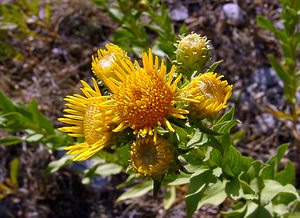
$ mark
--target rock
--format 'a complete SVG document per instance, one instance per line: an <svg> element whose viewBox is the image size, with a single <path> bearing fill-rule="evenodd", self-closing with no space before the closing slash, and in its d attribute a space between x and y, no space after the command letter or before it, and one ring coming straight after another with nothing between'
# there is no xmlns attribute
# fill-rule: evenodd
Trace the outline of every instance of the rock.
<svg viewBox="0 0 300 218"><path fill-rule="evenodd" d="M268 105L270 104L275 106L279 109L283 107L285 104L283 93L283 83L278 77L276 73L272 68L268 67L263 67L255 70L246 81L245 84L246 89L242 92L241 97L242 104L241 109L247 111L259 107L263 105Z"/></svg>
<svg viewBox="0 0 300 218"><path fill-rule="evenodd" d="M174 21L182 21L186 20L189 16L188 13L188 9L184 6L180 4L179 4L175 6L170 9L169 14L170 18Z"/></svg>
<svg viewBox="0 0 300 218"><path fill-rule="evenodd" d="M254 71L250 78L250 83L255 84L260 89L264 89L276 86L283 87L283 83L282 82L278 77L276 73L272 68L266 67L261 67L263 68L259 68Z"/></svg>
<svg viewBox="0 0 300 218"><path fill-rule="evenodd" d="M262 113L264 114L257 115L255 119L256 119L258 125L256 125L256 128L257 134L266 133L270 132L270 131L274 130L278 122L274 119L276 119L272 114L266 113Z"/></svg>
<svg viewBox="0 0 300 218"><path fill-rule="evenodd" d="M275 27L280 30L284 30L284 23L280 20L281 21L276 21L274 24Z"/></svg>
<svg viewBox="0 0 300 218"><path fill-rule="evenodd" d="M241 27L245 25L245 13L237 4L233 3L227 3L223 5L222 8L223 15L225 19L228 24L236 26Z"/></svg>

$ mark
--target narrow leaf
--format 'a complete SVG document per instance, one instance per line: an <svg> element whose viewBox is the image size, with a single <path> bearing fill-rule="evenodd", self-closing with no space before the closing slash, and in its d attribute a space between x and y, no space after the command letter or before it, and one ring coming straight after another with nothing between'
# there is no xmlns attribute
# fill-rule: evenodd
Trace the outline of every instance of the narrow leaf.
<svg viewBox="0 0 300 218"><path fill-rule="evenodd" d="M9 137L1 138L0 141L0 145L14 145L19 143L22 142L22 139L18 138L20 137L12 136L7 136Z"/></svg>
<svg viewBox="0 0 300 218"><path fill-rule="evenodd" d="M13 159L10 163L10 178L12 182L15 186L16 187L18 187L18 178L19 164L19 160L17 158Z"/></svg>
<svg viewBox="0 0 300 218"><path fill-rule="evenodd" d="M150 181L145 181L139 184L132 187L122 194L117 200L117 202L132 198L136 198L142 196L151 190L152 190L153 186L153 182L152 180Z"/></svg>

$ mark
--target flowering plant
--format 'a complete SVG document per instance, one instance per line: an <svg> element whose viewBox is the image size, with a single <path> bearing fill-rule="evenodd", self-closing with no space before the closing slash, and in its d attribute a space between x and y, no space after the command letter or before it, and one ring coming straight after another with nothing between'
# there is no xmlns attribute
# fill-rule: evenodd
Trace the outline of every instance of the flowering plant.
<svg viewBox="0 0 300 218"><path fill-rule="evenodd" d="M76 94L65 97L67 108L63 117L58 120L69 125L58 129L74 137L84 138L82 142L65 148L75 161L85 160L97 156L124 169L127 173L144 178L144 183L129 190L119 197L119 201L131 197L136 197L152 189L155 196L162 185L171 188L177 185L190 184L186 197L187 216L191 217L195 210L208 203L218 205L226 199L230 199L233 205L236 200L235 210L224 212L224 216L250 217L260 213L270 216L283 216L296 210L299 203L300 198L293 184L295 178L294 166L291 162L282 170L278 172L279 163L287 148L286 144L281 146L277 154L265 164L244 156L234 146L230 131L239 122L234 119L234 106L221 117L220 112L228 106L227 102L232 92L232 87L222 76L214 72L219 62L206 66L209 59L209 42L203 37L202 43L194 43L196 39L201 41L201 36L192 34L182 38L177 49L177 64L169 67L157 57L153 55L151 49L146 53L142 53L142 64L137 60L132 62L125 52L116 45L109 44L103 49L99 49L97 57L93 57L92 66L93 72L99 80L100 86L95 78L92 78L93 87L83 80L81 90L83 95ZM200 44L202 48L195 48ZM284 209L278 207L284 205Z"/></svg>

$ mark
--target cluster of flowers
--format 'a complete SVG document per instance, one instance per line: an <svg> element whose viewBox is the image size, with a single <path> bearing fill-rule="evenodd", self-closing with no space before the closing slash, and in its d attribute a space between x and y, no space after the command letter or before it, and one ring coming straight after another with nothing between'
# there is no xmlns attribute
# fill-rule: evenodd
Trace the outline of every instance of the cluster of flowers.
<svg viewBox="0 0 300 218"><path fill-rule="evenodd" d="M158 134L157 127L164 128L169 132L175 132L172 120L189 118L189 114L195 114L203 117L212 115L225 108L232 91L232 86L225 80L221 80L222 77L213 72L209 72L190 78L183 78L181 72L185 75L184 71L191 72L196 70L192 68L202 69L208 59L209 46L206 39L196 34L191 34L181 39L177 49L177 66L172 66L168 73L165 63L152 54L151 48L147 53L142 53L142 67L136 59L133 63L124 51L114 44L107 44L104 49L99 49L96 57L92 57L92 69L97 78L101 81L107 89L104 96L101 92L96 79L92 77L93 87L81 80L83 86L81 90L83 95L76 94L65 97L67 109L64 110L64 117L58 119L62 122L71 125L58 129L74 137L84 137L84 142L67 147L68 153L72 155L74 160L80 161L88 159L104 148L112 143L114 135L123 131L130 131L136 136L130 147L131 155L130 163L132 167L139 175L150 176L161 175L169 171L171 165L176 159L176 145L172 144L165 135Z"/></svg>

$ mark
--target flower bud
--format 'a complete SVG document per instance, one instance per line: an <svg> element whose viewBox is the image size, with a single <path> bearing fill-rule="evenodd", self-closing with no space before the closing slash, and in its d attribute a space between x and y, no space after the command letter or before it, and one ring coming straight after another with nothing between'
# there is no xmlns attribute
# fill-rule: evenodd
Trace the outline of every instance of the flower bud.
<svg viewBox="0 0 300 218"><path fill-rule="evenodd" d="M227 107L227 101L232 93L232 85L229 85L226 80L221 81L222 76L217 76L217 73L209 72L193 78L191 82L184 88L184 90L186 97L194 100L189 103L189 109L191 114L203 117L206 116L210 116L214 114Z"/></svg>
<svg viewBox="0 0 300 218"><path fill-rule="evenodd" d="M199 34L193 33L181 38L176 51L176 59L178 63L179 67L179 71L190 78L194 71L200 72L205 66L205 65L210 58L209 51L211 49L209 45L209 41L206 36L201 37Z"/></svg>
<svg viewBox="0 0 300 218"><path fill-rule="evenodd" d="M149 176L159 176L165 174L169 170L174 159L174 152L173 145L168 141L160 137L155 140L152 136L147 136L144 138L139 138L132 144L131 149L131 164L136 173L140 175Z"/></svg>
<svg viewBox="0 0 300 218"><path fill-rule="evenodd" d="M126 52L116 45L112 44L108 44L104 47L107 49L99 49L97 52L98 57L92 57L92 70L95 75L107 85L106 82L109 78L112 78L118 81L121 81L118 77L114 72L116 64L120 64L121 60L124 60L129 59Z"/></svg>

